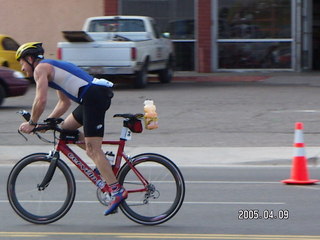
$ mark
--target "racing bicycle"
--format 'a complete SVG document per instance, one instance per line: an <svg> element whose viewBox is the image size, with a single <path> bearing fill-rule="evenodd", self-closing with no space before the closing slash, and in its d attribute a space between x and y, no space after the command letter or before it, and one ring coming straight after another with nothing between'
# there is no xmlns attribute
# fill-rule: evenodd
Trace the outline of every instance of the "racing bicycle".
<svg viewBox="0 0 320 240"><path fill-rule="evenodd" d="M99 201L102 205L107 205L111 199L109 187L99 174L75 153L68 145L83 144L79 139L79 131L62 130L59 124L64 120L60 118L50 118L37 125L32 132L42 140L47 141L40 132L52 130L53 140L48 142L53 143L53 150L48 153L36 153L28 155L15 164L9 175L7 183L7 193L9 201L14 211L23 219L35 224L47 224L55 222L65 216L72 206L76 195L76 181L69 165L60 158L60 153L64 155L97 187L96 194ZM115 162L112 168L119 181L128 191L128 198L120 203L119 207L126 217L137 223L145 225L154 225L164 223L173 217L179 210L183 203L185 194L185 185L183 175L173 161L162 155L153 153L144 153L131 157L125 154L124 150L126 141L131 140L133 132L140 133L143 129L141 120L144 114L117 114L113 117L123 118L123 125L119 140L103 140L102 145L114 145L117 150L115 157ZM19 113L28 119L30 114L23 110Z"/></svg>

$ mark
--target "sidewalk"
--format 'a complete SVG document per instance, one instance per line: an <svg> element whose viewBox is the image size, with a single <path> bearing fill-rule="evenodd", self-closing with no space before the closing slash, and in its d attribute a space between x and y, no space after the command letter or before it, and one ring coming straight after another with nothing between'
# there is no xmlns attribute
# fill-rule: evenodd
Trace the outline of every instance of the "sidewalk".
<svg viewBox="0 0 320 240"><path fill-rule="evenodd" d="M132 156L138 154L151 152L161 154L171 159L179 166L184 167L182 166L194 167L199 166L203 167L232 166L234 165L239 166L290 166L292 163L293 151L293 147L126 147L126 153ZM48 152L52 149L50 145L38 145L14 146L8 146L2 145L0 148L1 155L0 164L12 165L13 164L23 157L29 154L39 152ZM320 162L318 162L318 157L320 154L320 147L308 147L306 150L307 158L309 158L308 163L312 166L317 166ZM89 164L92 164L91 160L86 156L85 152L77 148L75 148L76 153Z"/></svg>
<svg viewBox="0 0 320 240"><path fill-rule="evenodd" d="M175 82L182 81L203 82L256 82L265 80L269 78L270 78L270 76L266 74L260 73L206 73L184 72L175 72L173 80Z"/></svg>
<svg viewBox="0 0 320 240"><path fill-rule="evenodd" d="M226 72L208 73L186 72L175 72L173 82L187 81L194 82L227 82L231 83L260 82L270 84L305 84L317 86L320 86L320 72L316 71L296 72L287 71L285 72L268 72L262 71L260 72Z"/></svg>

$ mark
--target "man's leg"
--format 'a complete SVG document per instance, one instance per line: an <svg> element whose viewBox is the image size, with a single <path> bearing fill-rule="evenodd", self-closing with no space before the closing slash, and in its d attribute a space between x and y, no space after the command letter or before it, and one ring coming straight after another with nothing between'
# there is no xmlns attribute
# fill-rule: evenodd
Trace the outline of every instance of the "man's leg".
<svg viewBox="0 0 320 240"><path fill-rule="evenodd" d="M112 191L113 200L111 202L109 208L105 211L105 215L112 213L117 208L121 201L127 198L127 191L119 184L117 179L113 172L112 168L109 162L106 158L104 153L101 147L102 141L102 137L82 137L85 135L81 134L81 140L85 140L85 145L78 145L85 150L86 150L87 154L93 161L96 165L101 175L106 181ZM75 130L82 126L82 125L77 122L71 113L66 119L62 125L62 129Z"/></svg>
<svg viewBox="0 0 320 240"><path fill-rule="evenodd" d="M101 175L105 179L111 190L112 201L110 202L109 207L104 214L107 215L114 212L121 202L122 201L127 198L128 194L126 190L119 184L117 179L113 172L112 168L109 162L106 158L104 153L101 148L102 137L85 137L86 149L88 155L95 163L99 170Z"/></svg>
<svg viewBox="0 0 320 240"><path fill-rule="evenodd" d="M74 117L73 114L69 114L71 115L68 115L66 119L65 119L61 125L62 129L71 130L76 130L81 127L82 127L82 124L78 123ZM84 141L84 135L81 131L80 133L79 137L79 141ZM86 150L85 144L77 144L78 146L84 150Z"/></svg>
<svg viewBox="0 0 320 240"><path fill-rule="evenodd" d="M63 122L61 126L63 129L70 130L75 130L81 127L83 125L79 123L78 123L74 117L73 114L69 114L65 120Z"/></svg>
<svg viewBox="0 0 320 240"><path fill-rule="evenodd" d="M109 161L107 160L105 155L101 147L102 138L100 137L85 137L86 151L88 156L93 160L97 167L100 172L101 176L105 179L108 185L109 185L113 184L117 182L117 180L114 174L111 166Z"/></svg>
<svg viewBox="0 0 320 240"><path fill-rule="evenodd" d="M110 185L116 182L117 182L117 180L112 170L112 168L110 164L106 159L104 152L102 150L101 146L102 138L100 137L84 137L83 133L80 133L80 140L84 140L85 141L85 145L79 145L82 149L86 150L87 154L93 161L96 165L101 175L106 181L108 185ZM64 129L71 130L75 130L81 127L82 125L76 121L72 113L65 120L62 125L63 130Z"/></svg>

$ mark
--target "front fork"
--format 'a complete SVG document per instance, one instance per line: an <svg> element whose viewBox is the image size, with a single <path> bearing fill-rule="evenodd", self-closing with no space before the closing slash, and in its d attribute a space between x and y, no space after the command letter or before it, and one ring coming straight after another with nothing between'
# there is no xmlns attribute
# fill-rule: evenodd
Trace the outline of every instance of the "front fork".
<svg viewBox="0 0 320 240"><path fill-rule="evenodd" d="M47 157L49 160L50 158L50 164L48 169L41 183L37 185L38 190L41 191L45 190L47 186L48 187L50 183L50 182L52 179L55 172L55 170L57 166L58 160L60 159L60 155L58 151L54 150L52 151L51 151Z"/></svg>

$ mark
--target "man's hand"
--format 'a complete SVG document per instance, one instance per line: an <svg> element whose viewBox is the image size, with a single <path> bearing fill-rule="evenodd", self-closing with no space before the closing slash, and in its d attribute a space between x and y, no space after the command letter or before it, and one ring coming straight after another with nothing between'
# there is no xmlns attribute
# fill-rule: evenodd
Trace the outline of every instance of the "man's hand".
<svg viewBox="0 0 320 240"><path fill-rule="evenodd" d="M21 124L19 128L20 131L24 133L30 134L35 127L36 127L35 125L31 125L27 122L25 122Z"/></svg>

